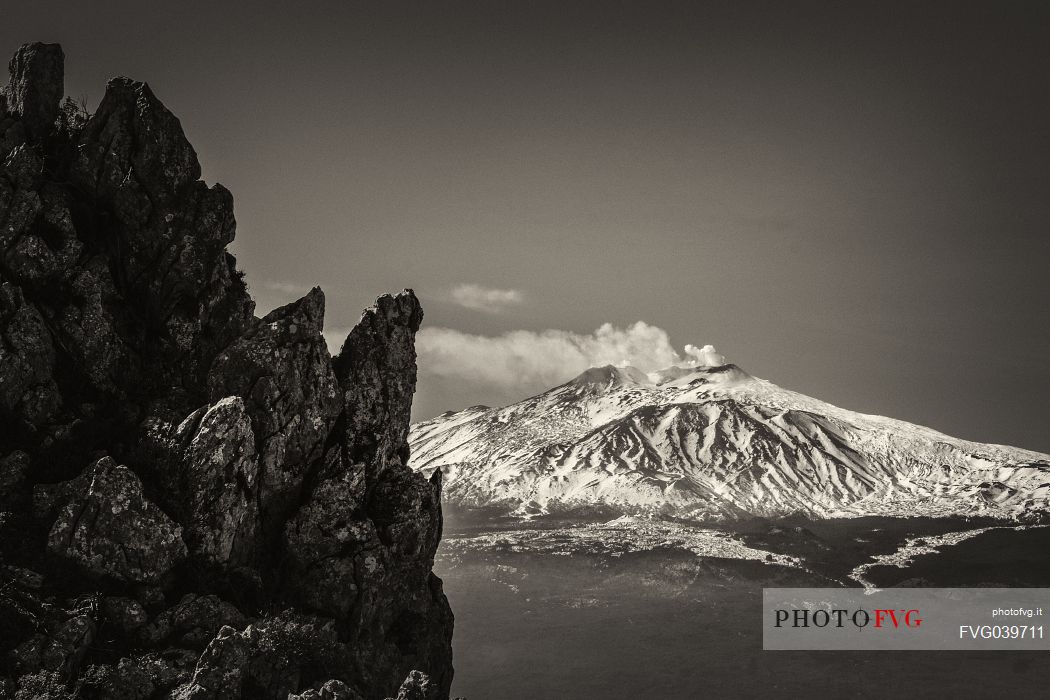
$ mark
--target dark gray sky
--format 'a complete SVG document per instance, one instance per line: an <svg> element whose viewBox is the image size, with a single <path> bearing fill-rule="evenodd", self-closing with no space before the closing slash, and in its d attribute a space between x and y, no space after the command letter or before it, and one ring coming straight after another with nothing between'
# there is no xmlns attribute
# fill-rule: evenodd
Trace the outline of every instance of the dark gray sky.
<svg viewBox="0 0 1050 700"><path fill-rule="evenodd" d="M25 2L0 25L0 49L9 53L25 40L59 41L67 52L67 93L96 105L107 78L118 73L145 80L179 117L201 157L206 177L233 190L239 227L234 248L263 312L319 282L327 293L329 327L345 329L377 294L411 285L421 294L426 312L417 418L474 403L511 401L626 347L638 365L657 363L664 344L709 343L753 374L845 407L919 422L961 437L1050 450L1050 3L1045 2L645 2L266 3Z"/></svg>

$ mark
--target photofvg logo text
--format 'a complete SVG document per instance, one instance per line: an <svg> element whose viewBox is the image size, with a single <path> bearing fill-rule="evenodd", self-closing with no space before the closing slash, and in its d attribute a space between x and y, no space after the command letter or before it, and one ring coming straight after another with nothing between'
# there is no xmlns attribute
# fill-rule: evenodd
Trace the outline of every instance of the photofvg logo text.
<svg viewBox="0 0 1050 700"><path fill-rule="evenodd" d="M993 589L897 588L874 591L857 588L813 589L785 589L769 588L763 590L763 648L769 650L870 650L891 649L914 650L1050 650L1050 635L1046 635L1041 619L1044 608L1050 610L1050 589Z"/></svg>
<svg viewBox="0 0 1050 700"><path fill-rule="evenodd" d="M789 626L796 628L806 628L810 627L821 628L831 627L841 628L851 625L856 628L866 628L870 626L876 629L884 629L918 628L923 624L920 609L875 609L869 610L860 608L851 610L841 608L827 609L820 608L816 609L798 608L791 609L779 608L774 610L775 627Z"/></svg>

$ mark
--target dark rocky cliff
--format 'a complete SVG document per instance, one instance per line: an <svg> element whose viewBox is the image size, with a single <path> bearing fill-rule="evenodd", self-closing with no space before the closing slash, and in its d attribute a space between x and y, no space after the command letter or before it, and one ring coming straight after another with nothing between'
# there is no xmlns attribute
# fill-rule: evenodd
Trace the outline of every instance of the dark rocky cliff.
<svg viewBox="0 0 1050 700"><path fill-rule="evenodd" d="M204 185L195 152L174 117L143 82L114 78L93 116L63 98L63 52L57 44L22 46L10 63L11 81L0 95L0 570L0 697L37 698L385 698L447 698L451 681L452 613L431 566L441 533L440 482L418 478L406 467L409 415L416 374L414 338L423 314L412 291L381 297L362 317L333 361L321 336L325 299L319 288L260 319L227 247L235 233L232 197L224 187Z"/></svg>

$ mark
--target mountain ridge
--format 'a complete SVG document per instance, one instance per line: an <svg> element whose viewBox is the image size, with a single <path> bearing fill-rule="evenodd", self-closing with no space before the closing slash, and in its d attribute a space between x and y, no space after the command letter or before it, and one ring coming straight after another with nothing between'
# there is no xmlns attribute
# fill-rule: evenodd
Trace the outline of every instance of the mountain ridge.
<svg viewBox="0 0 1050 700"><path fill-rule="evenodd" d="M803 513L813 517L845 517L865 515L989 515L1011 519L1043 517L1050 497L1050 456L1028 450L968 441L896 419L850 411L754 377L732 363L713 366L674 366L646 374L630 366L592 367L566 383L510 406L490 409L473 408L413 424L410 435L411 466L422 471L442 469L448 501L464 508L497 506L521 517L602 505L626 513L648 512L704 520Z"/></svg>

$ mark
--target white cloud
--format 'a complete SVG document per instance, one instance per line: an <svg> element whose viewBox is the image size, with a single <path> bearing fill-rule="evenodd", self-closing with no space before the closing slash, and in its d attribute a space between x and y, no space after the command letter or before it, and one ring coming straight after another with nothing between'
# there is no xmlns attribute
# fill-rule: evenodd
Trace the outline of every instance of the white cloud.
<svg viewBox="0 0 1050 700"><path fill-rule="evenodd" d="M296 299L300 298L310 291L311 286L291 282L266 280L261 283L262 287L269 291L275 292L292 297Z"/></svg>
<svg viewBox="0 0 1050 700"><path fill-rule="evenodd" d="M719 366L725 364L726 360L724 356L717 352L714 346L709 344L699 348L692 344L688 344L684 347L684 351L687 356L692 358L688 364L692 366Z"/></svg>
<svg viewBox="0 0 1050 700"><path fill-rule="evenodd" d="M671 346L667 332L643 322L622 329L606 323L590 335L561 330L546 330L539 332L516 330L497 336L475 335L448 328L426 328L417 333L416 344L421 371L429 374L489 384L511 389L549 388L592 366L629 363L645 370L669 366L682 360Z"/></svg>
<svg viewBox="0 0 1050 700"><path fill-rule="evenodd" d="M490 313L499 313L509 306L521 304L524 300L524 294L519 290L490 288L475 284L459 284L450 291L449 298L453 303L468 309Z"/></svg>
<svg viewBox="0 0 1050 700"><path fill-rule="evenodd" d="M522 399L562 383L592 366L629 364L645 372L682 364L693 366L724 364L725 359L711 346L686 346L686 360L673 348L666 330L640 321L623 329L606 322L592 333L582 334L561 330L530 331L520 330L510 331L498 336L475 335L448 328L425 328L417 334L416 343L420 376L419 417L443 410L463 407L472 403L500 404Z"/></svg>
<svg viewBox="0 0 1050 700"><path fill-rule="evenodd" d="M449 409L457 410L473 404L504 405L526 398L565 382L590 367L608 365L631 365L645 372L672 366L700 366L725 364L725 358L711 346L686 345L682 354L675 350L666 331L641 321L623 328L607 323L587 334L555 329L540 331L513 330L497 336L478 335L443 327L425 327L416 334L419 375L413 409L414 420L425 419ZM324 336L333 355L337 354L350 328L327 329Z"/></svg>

